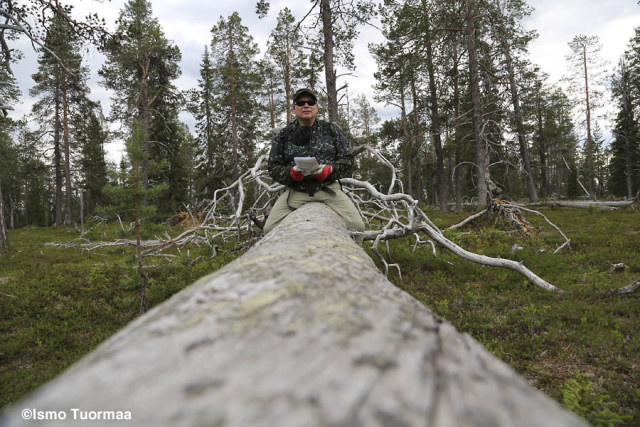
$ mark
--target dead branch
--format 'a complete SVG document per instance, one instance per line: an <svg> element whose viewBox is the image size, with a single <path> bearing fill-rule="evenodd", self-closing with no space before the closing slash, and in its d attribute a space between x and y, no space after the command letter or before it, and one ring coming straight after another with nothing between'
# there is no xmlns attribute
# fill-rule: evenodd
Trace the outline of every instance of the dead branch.
<svg viewBox="0 0 640 427"><path fill-rule="evenodd" d="M626 264L622 263L614 263L616 264L611 264L609 271L609 273L620 270L624 270L628 268L628 267Z"/></svg>
<svg viewBox="0 0 640 427"><path fill-rule="evenodd" d="M570 244L570 239L563 233L561 229L554 224L543 214L538 211L526 208L520 205L506 202L498 199L493 199L493 210L499 214L503 218L507 220L515 229L528 235L534 234L534 228L523 216L520 211L524 211L530 213L540 216L560 234L564 238L564 243L554 250L554 255ZM457 229L480 217L488 211L485 209L446 229L448 230Z"/></svg>
<svg viewBox="0 0 640 427"><path fill-rule="evenodd" d="M455 224L446 228L446 230L451 230L455 229L460 228L485 214L487 211L487 209L483 209L483 210L475 214L468 217L464 220L457 224Z"/></svg>
<svg viewBox="0 0 640 427"><path fill-rule="evenodd" d="M620 288L603 291L597 293L605 296L624 295L631 294L640 288L640 278L639 278L629 285Z"/></svg>
<svg viewBox="0 0 640 427"><path fill-rule="evenodd" d="M518 209L541 216L546 222L550 225L564 238L565 242L557 248L553 253L556 254L565 247L570 244L570 240L561 230L561 229L554 224L543 214L538 211L530 209L525 208L522 206L518 206Z"/></svg>

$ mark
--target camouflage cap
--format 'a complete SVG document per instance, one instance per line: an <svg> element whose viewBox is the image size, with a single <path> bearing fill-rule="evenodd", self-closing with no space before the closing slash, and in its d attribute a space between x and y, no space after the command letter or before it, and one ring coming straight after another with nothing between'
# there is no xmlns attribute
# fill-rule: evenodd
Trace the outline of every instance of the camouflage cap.
<svg viewBox="0 0 640 427"><path fill-rule="evenodd" d="M302 95L306 95L310 97L315 101L317 102L317 95L312 90L304 88L301 88L294 93L293 98L292 98L294 102Z"/></svg>

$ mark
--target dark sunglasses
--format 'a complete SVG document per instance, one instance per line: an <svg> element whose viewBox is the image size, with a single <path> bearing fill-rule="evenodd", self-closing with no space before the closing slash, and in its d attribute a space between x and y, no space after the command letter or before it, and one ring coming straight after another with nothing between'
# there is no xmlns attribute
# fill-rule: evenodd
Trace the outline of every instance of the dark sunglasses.
<svg viewBox="0 0 640 427"><path fill-rule="evenodd" d="M301 107L305 105L306 104L309 106L314 106L316 105L316 101L312 100L303 100L301 101L296 101L295 104L296 105L299 107Z"/></svg>

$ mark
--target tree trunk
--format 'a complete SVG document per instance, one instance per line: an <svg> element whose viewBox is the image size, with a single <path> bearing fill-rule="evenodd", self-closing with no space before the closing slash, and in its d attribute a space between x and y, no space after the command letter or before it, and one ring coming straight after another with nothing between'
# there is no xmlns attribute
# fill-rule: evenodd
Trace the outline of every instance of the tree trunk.
<svg viewBox="0 0 640 427"><path fill-rule="evenodd" d="M62 96L63 118L63 138L65 158L64 161L65 187L65 225L69 225L73 224L72 203L71 170L69 124L69 109L67 99L67 76L66 71L62 70Z"/></svg>
<svg viewBox="0 0 640 427"><path fill-rule="evenodd" d="M289 24L287 24L286 33L286 47L285 70L285 86L286 110L287 124L292 120L291 113L292 113L291 108L292 104L291 95L291 63L290 65L291 58L290 35L290 31Z"/></svg>
<svg viewBox="0 0 640 427"><path fill-rule="evenodd" d="M429 79L430 102L431 112L431 129L433 136L435 152L436 152L436 167L437 185L440 209L443 211L448 211L448 182L444 168L444 159L440 126L440 118L438 104L438 99L436 83L433 60L432 35L430 30L429 13L426 6L426 2L423 1L423 15L425 21L426 53L427 67Z"/></svg>
<svg viewBox="0 0 640 427"><path fill-rule="evenodd" d="M60 103L60 86L57 80L55 89L54 102L54 148L53 146L54 156L55 182L55 225L60 227L63 223L63 199L62 194L63 178L62 165L61 142ZM56 74L56 79L59 80L59 73Z"/></svg>
<svg viewBox="0 0 640 427"><path fill-rule="evenodd" d="M328 100L328 117L330 122L338 123L338 108L337 85L337 80L336 73L334 69L334 51L333 28L331 4L331 0L321 0L321 13L324 42L324 60L326 85Z"/></svg>
<svg viewBox="0 0 640 427"><path fill-rule="evenodd" d="M147 276L144 267L142 254L141 235L140 230L141 226L140 217L140 209L142 196L140 187L141 183L140 159L138 154L136 154L135 163L135 183L136 187L135 196L135 220L136 252L138 267L138 271L140 278L140 296L139 313L141 314L147 311L146 302L146 298ZM146 141L149 138L144 137ZM141 141L137 141L138 145Z"/></svg>
<svg viewBox="0 0 640 427"><path fill-rule="evenodd" d="M410 78L413 109L412 113L413 127L413 138L412 149L409 155L409 163L416 166L416 171L410 174L412 183L415 179L415 190L409 193L414 199L419 200L423 199L421 190L422 186L422 180L421 171L419 165L420 152L423 142L423 137L418 112L418 104L415 74L411 73ZM413 64L410 68L414 68ZM408 170L411 172L411 168Z"/></svg>
<svg viewBox="0 0 640 427"><path fill-rule="evenodd" d="M275 129L275 114L276 116L275 109L275 86L273 76L271 73L267 76L268 80L268 91L267 95L269 104L269 109L270 129Z"/></svg>
<svg viewBox="0 0 640 427"><path fill-rule="evenodd" d="M401 112L401 121L403 145L401 156L404 162L404 168L406 183L405 187L408 194L413 196L412 175L411 161L412 155L410 154L412 150L412 142L409 134L407 114L406 113L405 90L403 83L400 88Z"/></svg>
<svg viewBox="0 0 640 427"><path fill-rule="evenodd" d="M139 98L138 113L141 124L141 128L144 138L140 151L142 152L142 183L145 190L149 190L149 171L150 149L150 137L151 113L150 109L154 99L150 99L149 88L149 73L151 58L145 55L144 63L137 63L141 70L139 85Z"/></svg>
<svg viewBox="0 0 640 427"><path fill-rule="evenodd" d="M586 144L587 174L589 194L592 199L596 200L594 185L593 145L593 141L591 129L591 109L589 93L589 86L587 60L586 45L583 48L583 58L584 72L585 92L586 114L587 139Z"/></svg>
<svg viewBox="0 0 640 427"><path fill-rule="evenodd" d="M483 113L479 82L479 67L477 55L475 35L475 26L473 10L473 0L466 0L466 39L469 62L470 88L471 93L473 114L472 115L475 145L475 159L478 176L477 183L477 190L478 206L486 206L489 195L488 190L489 168L489 157L487 145L482 130Z"/></svg>
<svg viewBox="0 0 640 427"><path fill-rule="evenodd" d="M0 254L1 256L5 248L8 248L8 243L9 245L8 239L7 230L4 211L4 206L2 190L2 186L0 184Z"/></svg>
<svg viewBox="0 0 640 427"><path fill-rule="evenodd" d="M240 174L239 169L239 157L238 152L239 148L237 114L236 91L235 84L234 43L232 28L229 28L229 36L230 44L229 51L230 65L229 63L231 77L230 86L231 114L231 129L232 151L232 176L233 182L237 180Z"/></svg>
<svg viewBox="0 0 640 427"><path fill-rule="evenodd" d="M538 150L540 165L540 176L542 197L545 198L549 196L549 188L547 174L546 151L546 138L544 134L543 115L540 96L540 86L538 86L538 90L536 100L537 123L538 129L538 136L539 140L538 145Z"/></svg>
<svg viewBox="0 0 640 427"><path fill-rule="evenodd" d="M629 85L625 85L623 96L624 102L624 109L626 113L625 122L624 146L625 154L625 179L627 196L628 200L634 198L633 191L633 178L634 174L633 167L633 162L634 152L631 140L630 120L633 120L633 108L631 104L631 95Z"/></svg>
<svg viewBox="0 0 640 427"><path fill-rule="evenodd" d="M586 423L534 388L467 335L461 334L418 301L388 282L365 252L351 239L341 218L323 204L312 203L302 206L240 258L189 287L136 320L66 372L8 411L6 425L32 425L20 415L24 408L67 411L71 409L129 411L136 425L171 426L235 425L291 426L310 425L358 426L362 425L491 426L582 426ZM109 420L90 424L111 425Z"/></svg>
<svg viewBox="0 0 640 427"><path fill-rule="evenodd" d="M554 200L551 205L564 207L585 208L594 208L604 210L615 210L629 206L631 206L636 200L614 201L599 201L573 200Z"/></svg>
<svg viewBox="0 0 640 427"><path fill-rule="evenodd" d="M459 75L459 58L457 44L454 44L451 58L453 62L453 74L452 78L453 82L453 95L452 102L454 110L453 138L454 150L454 165L452 169L454 172L454 178L455 198L456 212L462 212L462 187L461 176L462 170L457 167L461 160L462 142L461 144L460 129L461 125L460 122L461 118L460 109L461 103Z"/></svg>
<svg viewBox="0 0 640 427"><path fill-rule="evenodd" d="M519 101L519 96L518 89L515 78L515 73L509 45L506 39L502 40L504 55L505 55L507 71L509 76L509 83L514 114L515 125L519 143L521 157L523 162L526 175L526 179L529 199L531 203L536 203L538 199L536 188L532 171L530 159L528 143L526 139L522 113Z"/></svg>

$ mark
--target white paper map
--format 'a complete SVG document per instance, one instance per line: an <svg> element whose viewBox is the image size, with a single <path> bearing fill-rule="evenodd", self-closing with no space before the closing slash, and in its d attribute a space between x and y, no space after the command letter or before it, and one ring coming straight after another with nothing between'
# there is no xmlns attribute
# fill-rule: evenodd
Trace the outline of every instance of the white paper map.
<svg viewBox="0 0 640 427"><path fill-rule="evenodd" d="M303 175L310 175L318 170L320 167L315 157L295 157L294 160L297 167L302 171Z"/></svg>

